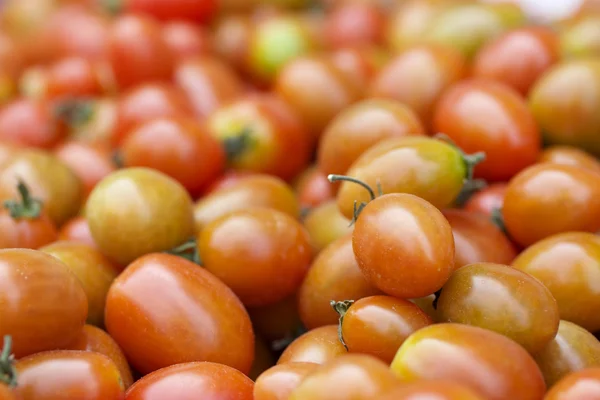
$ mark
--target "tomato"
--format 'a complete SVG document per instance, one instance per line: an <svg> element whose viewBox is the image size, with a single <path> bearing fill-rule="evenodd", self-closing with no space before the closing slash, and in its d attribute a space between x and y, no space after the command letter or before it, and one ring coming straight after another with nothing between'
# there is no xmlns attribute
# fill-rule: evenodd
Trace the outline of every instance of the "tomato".
<svg viewBox="0 0 600 400"><path fill-rule="evenodd" d="M82 351L58 350L35 354L16 361L16 366L19 382L15 392L24 400L55 400L64 399L66 395L72 398L95 400L122 400L124 390L119 371L114 363L106 356L98 353Z"/></svg>
<svg viewBox="0 0 600 400"><path fill-rule="evenodd" d="M85 325L76 339L67 346L67 350L76 350L100 353L110 358L118 369L120 374L122 383L125 389L133 384L133 380L131 371L127 361L122 351L112 337L103 330L91 325Z"/></svg>
<svg viewBox="0 0 600 400"><path fill-rule="evenodd" d="M375 398L374 400L413 400L424 399L447 400L484 400L484 398L467 386L448 380L436 380L434 381L424 380L402 385L397 389L387 392L381 396Z"/></svg>
<svg viewBox="0 0 600 400"><path fill-rule="evenodd" d="M600 155L600 145L597 140L596 134L600 128L600 115L594 111L600 107L600 61L589 59L562 63L553 67L537 81L529 96L529 105L536 120L541 130L544 134L544 141L549 145L555 144L570 145L582 148L597 156Z"/></svg>
<svg viewBox="0 0 600 400"><path fill-rule="evenodd" d="M354 162L372 146L387 138L424 135L425 130L418 117L409 107L394 101L378 99L367 99L350 106L341 111L331 122L327 127L320 139L318 149L318 163L320 170L327 174L345 174Z"/></svg>
<svg viewBox="0 0 600 400"><path fill-rule="evenodd" d="M510 264L517 255L517 251L511 242L498 227L485 216L462 210L446 210L443 212L452 229L455 245L455 267L459 268L468 264L483 262L488 262L502 264Z"/></svg>
<svg viewBox="0 0 600 400"><path fill-rule="evenodd" d="M464 206L465 210L482 214L489 217L494 213L502 209L505 195L507 187L507 183L494 183L476 193L468 200Z"/></svg>
<svg viewBox="0 0 600 400"><path fill-rule="evenodd" d="M218 177L203 191L203 195L207 196L212 193L235 186L240 181L247 177L259 175L259 174L247 171L226 170ZM271 177L270 175L265 175Z"/></svg>
<svg viewBox="0 0 600 400"><path fill-rule="evenodd" d="M167 81L172 78L174 63L173 59L170 55L170 50L165 40L161 35L160 26L154 19L141 15L130 14L118 17L111 26L109 41L109 59L116 81L121 88L132 87L148 81Z"/></svg>
<svg viewBox="0 0 600 400"><path fill-rule="evenodd" d="M308 214L304 217L303 224L309 235L315 252L319 252L325 248L331 243L343 236L353 231L353 227L350 220L341 214L336 202L333 199L316 207L308 212Z"/></svg>
<svg viewBox="0 0 600 400"><path fill-rule="evenodd" d="M184 92L192 106L196 116L201 117L205 117L216 111L222 106L240 97L243 92L243 88L241 80L235 71L227 64L217 58L204 55L203 57L195 57L181 62L176 66L174 79L178 87Z"/></svg>
<svg viewBox="0 0 600 400"><path fill-rule="evenodd" d="M288 400L291 393L304 379L318 367L318 364L303 362L292 362L278 365L269 369L260 375L256 381L254 388L254 400Z"/></svg>
<svg viewBox="0 0 600 400"><path fill-rule="evenodd" d="M572 231L578 231L597 232L600 228L600 175L589 170L567 165L547 164L537 164L523 171L508 184L502 211L505 225L512 239L523 246L527 246L556 233Z"/></svg>
<svg viewBox="0 0 600 400"><path fill-rule="evenodd" d="M301 207L306 210L323 204L334 197L331 183L327 180L327 175L320 170L317 166L310 166L295 179L294 187Z"/></svg>
<svg viewBox="0 0 600 400"><path fill-rule="evenodd" d="M289 181L298 174L309 162L309 135L301 120L285 102L271 94L258 94L249 96L225 105L209 116L207 123L213 135L224 142L231 166L234 169L273 174Z"/></svg>
<svg viewBox="0 0 600 400"><path fill-rule="evenodd" d="M239 70L244 69L249 49L249 40L252 30L253 25L249 17L244 14L224 14L214 24L212 31L212 41L213 47L216 53L230 64L234 66ZM242 1L247 4L247 0Z"/></svg>
<svg viewBox="0 0 600 400"><path fill-rule="evenodd" d="M0 32L0 65L2 65L2 69L6 72L11 79L15 79L19 78L25 63L23 52L23 50L16 39L4 32Z"/></svg>
<svg viewBox="0 0 600 400"><path fill-rule="evenodd" d="M364 45L360 46L345 47L332 51L329 56L334 65L354 81L358 83L361 91L365 92L369 84L381 68L388 60L389 56L386 50L376 46Z"/></svg>
<svg viewBox="0 0 600 400"><path fill-rule="evenodd" d="M254 337L249 317L241 303L228 287L206 270L183 258L167 254L155 253L140 257L134 262L115 280L108 293L105 318L107 330L123 350L133 367L144 374L175 364L194 361L209 361L222 363L248 373L254 356ZM193 314L202 316L202 323L188 317Z"/></svg>
<svg viewBox="0 0 600 400"><path fill-rule="evenodd" d="M247 308L249 314L255 331L264 339L272 342L272 347L276 349L277 340L283 343L294 338L301 329L301 324L297 304L297 296L295 292L294 294L276 303L261 307Z"/></svg>
<svg viewBox="0 0 600 400"><path fill-rule="evenodd" d="M304 362L320 364L324 364L341 355L347 353L347 351L338 338L338 329L337 325L326 325L311 330L296 339L284 350L277 363L279 365L295 362Z"/></svg>
<svg viewBox="0 0 600 400"><path fill-rule="evenodd" d="M391 11L388 20L385 36L386 42L391 49L395 51L401 51L410 46L422 41L425 32L430 22L440 9L440 1L436 0L408 0L397 4Z"/></svg>
<svg viewBox="0 0 600 400"><path fill-rule="evenodd" d="M371 83L369 93L372 96L392 99L405 104L414 110L419 116L429 131L431 129L434 107L442 92L466 76L467 72L467 63L464 57L457 50L439 45L429 44L410 46L390 60L375 77Z"/></svg>
<svg viewBox="0 0 600 400"><path fill-rule="evenodd" d="M312 329L322 326L337 323L339 317L330 305L331 300L342 301L347 299L358 300L365 297L380 294L380 291L368 282L359 268L352 249L352 235L345 235L328 246L316 257L301 286L298 297L298 308L302 321L307 328Z"/></svg>
<svg viewBox="0 0 600 400"><path fill-rule="evenodd" d="M576 323L592 332L600 330L600 317L592 311L597 303L600 307L600 293L594 284L596 276L600 276L600 238L594 234L581 232L570 232L551 236L532 245L522 252L512 263L513 267L530 274L541 281L552 293L557 302L562 319Z"/></svg>
<svg viewBox="0 0 600 400"><path fill-rule="evenodd" d="M126 393L125 400L161 400L169 398L181 400L190 400L197 399L199 395L208 399L231 400L253 400L253 382L241 372L228 366L210 362L192 362L175 365L156 371L144 377L135 383Z"/></svg>
<svg viewBox="0 0 600 400"><path fill-rule="evenodd" d="M543 377L534 360L520 345L502 335L485 329L461 324L443 323L428 326L414 333L403 343L390 367L403 382L414 382L420 380L450 380L471 388L484 398L492 400L513 399L541 399L546 389Z"/></svg>
<svg viewBox="0 0 600 400"><path fill-rule="evenodd" d="M51 148L66 136L66 126L62 124L54 117L52 108L49 102L26 99L18 99L4 106L0 111L0 140L4 143L14 144L20 146L47 148Z"/></svg>
<svg viewBox="0 0 600 400"><path fill-rule="evenodd" d="M563 30L560 35L560 48L563 58L580 58L597 57L600 53L600 30L598 27L600 24L600 16L596 14L588 14L576 19Z"/></svg>
<svg viewBox="0 0 600 400"><path fill-rule="evenodd" d="M125 12L132 13L141 13L150 15L161 20L186 20L197 23L207 23L217 10L217 0L117 0L112 2L122 3L121 6Z"/></svg>
<svg viewBox="0 0 600 400"><path fill-rule="evenodd" d="M192 118L161 118L148 121L131 130L124 141L121 148L124 167L148 167L162 172L176 180L192 193L197 193L220 174L225 166L225 152L220 142L215 139L202 125Z"/></svg>
<svg viewBox="0 0 600 400"><path fill-rule="evenodd" d="M4 200L19 198L17 186L20 179L29 189L32 196L43 202L45 211L53 222L58 226L78 213L82 198L82 190L80 181L74 173L57 158L52 155L40 150L29 149L18 152L4 164L0 174L0 198Z"/></svg>
<svg viewBox="0 0 600 400"><path fill-rule="evenodd" d="M93 238L101 252L120 265L125 265L143 255L151 252L168 250L183 243L193 235L193 211L191 199L184 187L174 180L160 172L144 168L126 168L115 172L103 179L94 189L88 199L86 206L86 217ZM115 226L122 226L120 230L115 230Z"/></svg>
<svg viewBox="0 0 600 400"><path fill-rule="evenodd" d="M588 368L572 373L561 380L550 389L544 398L546 400L569 400L586 399L593 400L600 399L600 368L596 367L592 368Z"/></svg>
<svg viewBox="0 0 600 400"><path fill-rule="evenodd" d="M84 216L80 216L69 220L60 228L58 239L63 240L74 241L86 244L93 247L97 247L92 237L87 221Z"/></svg>
<svg viewBox="0 0 600 400"><path fill-rule="evenodd" d="M24 249L0 249L0 270L3 278L0 282L0 320L4 322L0 326L0 338L10 334L14 341L14 354L17 359L31 354L64 346L71 342L79 333L87 317L88 307L86 295L77 277L59 260L40 251Z"/></svg>
<svg viewBox="0 0 600 400"><path fill-rule="evenodd" d="M556 146L550 146L543 150L538 160L539 163L547 162L556 164L569 165L588 169L595 172L600 172L600 162L597 158L583 150L575 147L555 145Z"/></svg>
<svg viewBox="0 0 600 400"><path fill-rule="evenodd" d="M289 400L343 400L351 398L357 400L368 400L391 389L400 385L397 379L385 363L371 356L359 354L346 354L318 368L304 379L291 393ZM347 379L351 376L356 379Z"/></svg>
<svg viewBox="0 0 600 400"><path fill-rule="evenodd" d="M0 400L17 400L13 392L8 386L1 384L0 385Z"/></svg>
<svg viewBox="0 0 600 400"><path fill-rule="evenodd" d="M194 207L195 230L200 233L207 224L229 213L253 207L271 208L285 213L295 218L299 216L300 211L298 203L290 186L280 179L266 174L257 174L244 177L231 186L214 191L199 200Z"/></svg>
<svg viewBox="0 0 600 400"><path fill-rule="evenodd" d="M63 110L69 110L72 104L72 108L73 113L67 112L60 116L71 126L70 137L75 140L94 145L106 146L111 145L114 139L117 116L117 100L113 97L103 97L98 98L63 102Z"/></svg>
<svg viewBox="0 0 600 400"><path fill-rule="evenodd" d="M491 181L507 180L523 169L535 162L540 152L541 142L540 133L534 119L525 102L513 89L500 83L486 80L475 79L455 84L442 96L436 107L433 123L435 131L442 132L448 136L467 153L481 151L485 152L486 158L475 170L475 176Z"/></svg>
<svg viewBox="0 0 600 400"><path fill-rule="evenodd" d="M163 39L167 44L175 58L180 61L197 56L207 54L211 51L211 43L208 31L202 27L189 22L181 21L173 21L163 25L162 32Z"/></svg>
<svg viewBox="0 0 600 400"><path fill-rule="evenodd" d="M506 84L525 96L529 93L530 89L544 72L560 60L558 35L548 28L532 26L509 31L484 46L475 58L472 72L475 77L491 79Z"/></svg>
<svg viewBox="0 0 600 400"><path fill-rule="evenodd" d="M340 4L328 13L325 23L325 42L332 48L340 48L350 46L369 44L376 44L381 42L383 37L383 29L385 26L385 19L383 14L375 5L366 3L356 2L349 2Z"/></svg>
<svg viewBox="0 0 600 400"><path fill-rule="evenodd" d="M359 100L362 96L362 91L358 83L352 80L329 59L314 57L300 57L286 64L275 81L274 91L290 104L310 129L315 141L333 118L341 111L351 104Z"/></svg>

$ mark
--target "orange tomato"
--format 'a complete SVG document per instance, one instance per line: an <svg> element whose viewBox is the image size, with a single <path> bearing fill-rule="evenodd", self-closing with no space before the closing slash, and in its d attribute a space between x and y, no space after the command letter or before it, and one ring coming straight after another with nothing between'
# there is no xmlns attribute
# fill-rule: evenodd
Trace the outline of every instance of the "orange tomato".
<svg viewBox="0 0 600 400"><path fill-rule="evenodd" d="M291 393L301 382L319 366L318 364L305 362L291 362L274 366L261 374L256 380L254 388L254 400L288 400Z"/></svg>
<svg viewBox="0 0 600 400"><path fill-rule="evenodd" d="M327 325L310 330L294 340L284 351L277 362L278 365L294 362L304 362L320 364L326 364L331 360L348 352L339 340L337 325Z"/></svg>
<svg viewBox="0 0 600 400"><path fill-rule="evenodd" d="M595 367L593 368L588 368L572 373L568 375L553 386L548 392L543 400L573 400L584 399L595 400L600 399L600 368Z"/></svg>

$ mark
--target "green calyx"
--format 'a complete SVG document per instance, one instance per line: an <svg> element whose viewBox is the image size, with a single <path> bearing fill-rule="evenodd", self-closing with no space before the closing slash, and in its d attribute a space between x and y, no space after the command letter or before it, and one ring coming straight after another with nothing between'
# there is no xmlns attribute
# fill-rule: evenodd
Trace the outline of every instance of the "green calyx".
<svg viewBox="0 0 600 400"><path fill-rule="evenodd" d="M382 196L383 192L381 185L379 181L377 183L377 195L376 195L374 190L366 183L356 178L350 177L348 176L331 174L327 176L328 181L332 183L340 181L345 181L357 184L361 186L367 190L369 194L371 201L376 199L377 196ZM350 224L351 227L355 223L358 217L364 208L368 204L365 202L361 202L359 205L356 200L354 203L353 218Z"/></svg>
<svg viewBox="0 0 600 400"><path fill-rule="evenodd" d="M472 154L466 154L451 138L446 135L442 133L437 133L434 137L446 143L451 146L458 151L461 156L466 169L465 176L465 182L469 181L473 179L474 171L475 167L483 161L484 161L486 156L484 152L479 152Z"/></svg>
<svg viewBox="0 0 600 400"><path fill-rule="evenodd" d="M17 374L16 370L14 366L14 357L12 354L12 336L6 335L4 339L2 351L0 354L0 382L4 383L10 387L17 387Z"/></svg>
<svg viewBox="0 0 600 400"><path fill-rule="evenodd" d="M81 127L87 123L92 119L94 112L94 104L92 101L79 99L72 99L70 100L66 100L60 103L55 107L54 112L57 118L61 120L69 126L73 128Z"/></svg>
<svg viewBox="0 0 600 400"><path fill-rule="evenodd" d="M38 219L42 210L42 202L39 200L31 196L28 188L22 180L18 180L17 188L20 198L19 200L6 200L4 203L4 208L8 210L10 215L14 219Z"/></svg>
<svg viewBox="0 0 600 400"><path fill-rule="evenodd" d="M170 254L184 258L197 264L202 266L202 261L199 252L196 239L194 236L182 244L172 249L165 252L165 253Z"/></svg>
<svg viewBox="0 0 600 400"><path fill-rule="evenodd" d="M474 180L469 180L464 183L460 193L459 194L454 203L456 207L463 207L472 196L476 193L487 187L488 185L486 181L482 179L472 179Z"/></svg>
<svg viewBox="0 0 600 400"><path fill-rule="evenodd" d="M509 236L505 225L502 210L499 208L494 208L491 212L490 220L508 237Z"/></svg>
<svg viewBox="0 0 600 400"><path fill-rule="evenodd" d="M226 138L222 140L222 145L224 149L226 157L229 162L233 162L251 146L253 142L253 136L252 131L249 127L245 127L237 134Z"/></svg>
<svg viewBox="0 0 600 400"><path fill-rule="evenodd" d="M121 0L101 0L101 4L103 8L108 14L113 15L117 15L122 12L123 8L123 1Z"/></svg>
<svg viewBox="0 0 600 400"><path fill-rule="evenodd" d="M342 344L346 350L349 350L344 340L343 335L342 326L344 318L347 312L350 307L354 302L354 300L346 300L337 302L333 300L329 303L339 316L338 329L338 336L339 340Z"/></svg>

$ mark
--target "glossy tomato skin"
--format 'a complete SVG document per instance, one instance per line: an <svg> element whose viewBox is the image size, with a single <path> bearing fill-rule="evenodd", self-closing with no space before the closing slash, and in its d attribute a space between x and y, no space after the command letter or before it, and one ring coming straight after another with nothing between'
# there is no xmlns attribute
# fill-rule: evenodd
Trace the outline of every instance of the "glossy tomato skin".
<svg viewBox="0 0 600 400"><path fill-rule="evenodd" d="M383 30L385 26L385 19L383 13L376 5L364 2L342 3L333 9L326 17L324 31L326 44L332 48L340 48L352 46L371 44L377 44L381 42L383 37Z"/></svg>
<svg viewBox="0 0 600 400"><path fill-rule="evenodd" d="M144 377L138 381L127 391L125 400L160 400L170 398L181 400L192 400L197 399L199 394L206 398L224 400L253 400L253 382L241 372L225 365L209 362L191 362L171 366L154 372Z"/></svg>
<svg viewBox="0 0 600 400"><path fill-rule="evenodd" d="M475 212L490 217L492 213L502 209L505 195L507 187L507 183L494 183L474 194L467 202L464 207L464 209L470 212Z"/></svg>
<svg viewBox="0 0 600 400"><path fill-rule="evenodd" d="M438 400L484 400L484 398L467 386L448 380L436 380L434 381L422 381L405 384L398 388L385 393L373 400L417 400L427 398Z"/></svg>
<svg viewBox="0 0 600 400"><path fill-rule="evenodd" d="M277 362L278 365L294 362L304 362L320 364L325 364L339 356L348 352L339 340L338 333L338 325L326 325L310 330L294 340L284 351Z"/></svg>
<svg viewBox="0 0 600 400"><path fill-rule="evenodd" d="M557 145L553 146L550 146L544 149L540 155L538 162L543 163L545 162L564 165L570 165L588 169L592 171L600 173L600 160L583 150L572 146L566 146Z"/></svg>
<svg viewBox="0 0 600 400"><path fill-rule="evenodd" d="M168 250L183 243L193 235L193 205L189 195L183 186L171 178L157 171L145 168L125 168L117 171L103 179L90 194L86 206L86 217L93 239L103 254L120 265L126 265L138 257L151 252ZM120 230L115 230L114 226L120 226ZM123 221L128 221L124 227Z"/></svg>
<svg viewBox="0 0 600 400"><path fill-rule="evenodd" d="M303 220L303 224L309 235L314 249L317 253L321 251L334 241L353 231L353 226L350 220L340 213L339 209L335 200L331 200L310 210Z"/></svg>
<svg viewBox="0 0 600 400"><path fill-rule="evenodd" d="M534 119L525 102L518 93L506 85L488 80L474 79L455 84L444 93L436 107L433 122L434 131L446 134L466 153L484 151L487 158L475 168L475 175L490 181L498 181L507 180L523 169L535 162L539 154L541 145L541 136Z"/></svg>
<svg viewBox="0 0 600 400"><path fill-rule="evenodd" d="M0 212L0 248L4 249L9 248L25 248L36 249L54 241L58 238L58 233L55 225L46 214L42 212L38 217L33 218L23 217L25 218L12 217L7 209L3 208Z"/></svg>
<svg viewBox="0 0 600 400"><path fill-rule="evenodd" d="M66 127L58 122L53 116L50 103L41 100L23 99L18 99L4 106L0 112L0 140L4 143L30 147L51 148L64 138L66 131Z"/></svg>
<svg viewBox="0 0 600 400"><path fill-rule="evenodd" d="M354 162L370 147L385 139L415 135L425 135L425 130L418 117L410 108L398 102L380 99L367 99L350 106L341 111L328 125L320 139L318 149L318 167L326 174L345 174Z"/></svg>
<svg viewBox="0 0 600 400"><path fill-rule="evenodd" d="M600 301L600 295L594 284L596 277L600 275L600 240L595 234L580 232L569 232L551 236L532 245L522 252L512 263L513 267L523 271L533 276L542 282L552 293L557 302L562 319L573 322L593 332L600 330L600 319L597 314L592 311Z"/></svg>
<svg viewBox="0 0 600 400"><path fill-rule="evenodd" d="M202 27L192 23L183 21L173 21L163 25L162 32L163 39L167 44L175 58L180 61L197 56L207 54L211 52L212 48L209 32Z"/></svg>
<svg viewBox="0 0 600 400"><path fill-rule="evenodd" d="M294 182L294 187L300 206L304 209L309 209L320 205L335 197L331 182L328 182L327 175L316 166L311 166L299 175Z"/></svg>
<svg viewBox="0 0 600 400"><path fill-rule="evenodd" d="M475 58L473 68L473 76L490 79L504 83L525 96L540 76L559 60L559 42L557 34L551 30L543 27L526 27L507 32L484 46Z"/></svg>
<svg viewBox="0 0 600 400"><path fill-rule="evenodd" d="M546 400L559 400L594 399L600 398L600 368L596 367L588 368L572 373L561 380L550 389L544 398Z"/></svg>
<svg viewBox="0 0 600 400"><path fill-rule="evenodd" d="M245 372L249 372L254 356L254 336L248 314L237 297L217 278L195 264L180 257L161 253L154 253L139 258L133 263L115 280L108 293L105 318L107 330L121 347L134 368L142 373L148 373L174 364L193 361L207 361L223 363ZM202 316L202 324L189 317L190 313Z"/></svg>
<svg viewBox="0 0 600 400"><path fill-rule="evenodd" d="M83 326L88 313L88 305L85 293L77 277L62 262L51 256L40 251L23 249L0 250L0 267L4 278L0 283L2 287L0 294L0 317L3 322L0 328L0 336L11 335L13 339L13 349L16 359L38 352L53 349L66 345L75 338Z"/></svg>
<svg viewBox="0 0 600 400"><path fill-rule="evenodd" d="M312 259L312 249L308 235L300 223L288 215L274 209L257 208L232 212L208 224L198 236L198 248L201 255L203 267L228 285L246 306L263 306L275 303L294 293L300 286Z"/></svg>
<svg viewBox="0 0 600 400"><path fill-rule="evenodd" d="M217 10L217 2L214 0L178 0L174 1L164 0L122 0L125 11L130 12L147 14L162 20L187 20L198 23L205 23L212 17Z"/></svg>
<svg viewBox="0 0 600 400"><path fill-rule="evenodd" d="M417 331L407 339L399 350L390 367L403 382L412 382L424 379L431 380L451 380L469 387L486 399L499 400L508 398L533 400L542 398L546 389L543 377L534 360L521 346L500 334L480 328L461 324L443 323L429 326Z"/></svg>
<svg viewBox="0 0 600 400"><path fill-rule="evenodd" d="M356 222L352 238L353 250L360 269L370 282L385 293L400 298L413 298L426 296L433 293L442 287L454 269L454 242L450 225L441 212L425 200L410 194L388 194L371 201L362 211Z"/></svg>
<svg viewBox="0 0 600 400"><path fill-rule="evenodd" d="M523 171L510 181L506 193L502 211L505 225L512 239L523 246L527 246L554 234L572 231L597 232L600 228L600 174L584 169L567 165L545 164L537 164Z"/></svg>
<svg viewBox="0 0 600 400"><path fill-rule="evenodd" d="M313 372L320 365L306 362L290 362L283 364L277 365L262 373L257 379L254 388L254 400L288 400L291 393L303 380L306 376Z"/></svg>
<svg viewBox="0 0 600 400"><path fill-rule="evenodd" d="M87 220L82 216L78 216L66 222L60 229L58 239L62 240L75 241L86 244L93 247L96 247L96 245L91 234Z"/></svg>

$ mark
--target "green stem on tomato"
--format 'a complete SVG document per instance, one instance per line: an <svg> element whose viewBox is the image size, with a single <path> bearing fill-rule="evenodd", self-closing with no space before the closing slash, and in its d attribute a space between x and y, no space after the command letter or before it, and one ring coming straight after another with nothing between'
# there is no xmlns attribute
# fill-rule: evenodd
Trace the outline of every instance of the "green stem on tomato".
<svg viewBox="0 0 600 400"><path fill-rule="evenodd" d="M486 181L482 179L474 179L472 180L468 180L464 183L462 188L454 203L457 207L463 207L466 203L474 194L487 187L488 185Z"/></svg>
<svg viewBox="0 0 600 400"><path fill-rule="evenodd" d="M4 341L2 351L0 354L0 382L4 383L10 387L14 387L17 386L17 374L16 370L14 366L14 357L12 354L12 337L8 335L4 336Z"/></svg>
<svg viewBox="0 0 600 400"><path fill-rule="evenodd" d="M93 101L81 99L70 99L61 102L55 106L54 111L55 116L71 127L75 128L83 126L91 120L94 114L94 106Z"/></svg>
<svg viewBox="0 0 600 400"><path fill-rule="evenodd" d="M465 165L466 170L465 177L465 181L473 180L474 171L475 167L480 163L485 160L486 156L484 152L478 152L471 154L467 154L448 136L442 133L438 133L433 137L445 142L456 149L460 154L462 158Z"/></svg>
<svg viewBox="0 0 600 400"><path fill-rule="evenodd" d="M197 241L195 237L192 237L182 244L177 246L174 248L164 252L166 253L181 257L202 266L202 262L197 244Z"/></svg>
<svg viewBox="0 0 600 400"><path fill-rule="evenodd" d="M252 145L253 139L253 133L251 128L245 127L237 134L233 136L222 139L222 145L225 151L226 159L230 162L234 161L237 158L246 150Z"/></svg>
<svg viewBox="0 0 600 400"><path fill-rule="evenodd" d="M490 220L508 237L509 236L505 225L503 216L502 211L500 208L494 208L491 212Z"/></svg>
<svg viewBox="0 0 600 400"><path fill-rule="evenodd" d="M38 199L32 197L28 188L20 178L17 185L17 188L20 198L19 200L6 200L4 203L4 208L8 210L10 215L14 219L36 219L40 216L42 208L42 202Z"/></svg>
<svg viewBox="0 0 600 400"><path fill-rule="evenodd" d="M350 307L354 302L354 300L346 300L337 302L333 300L329 303L339 316L338 327L338 338L339 340L346 350L349 350L345 342L343 337L342 326L344 318L347 312Z"/></svg>
<svg viewBox="0 0 600 400"><path fill-rule="evenodd" d="M340 181L344 181L353 183L357 184L361 186L367 190L372 201L376 198L374 190L366 183L356 178L351 177L343 175L330 174L326 178L332 183ZM362 201L359 205L356 200L353 205L353 218L350 223L350 227L354 224L367 203L363 202ZM377 182L377 190L379 196L383 195L383 190L379 180Z"/></svg>

